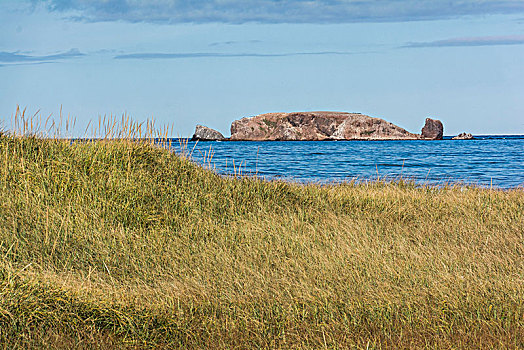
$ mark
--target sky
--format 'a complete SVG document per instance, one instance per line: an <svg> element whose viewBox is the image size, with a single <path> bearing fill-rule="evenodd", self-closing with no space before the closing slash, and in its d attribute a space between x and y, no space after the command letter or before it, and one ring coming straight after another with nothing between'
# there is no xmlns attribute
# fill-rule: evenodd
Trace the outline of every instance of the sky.
<svg viewBox="0 0 524 350"><path fill-rule="evenodd" d="M153 118L157 125L173 125L172 136L191 137L196 124L204 124L228 136L232 120L263 113L323 110L357 112L385 119L412 132L419 132L427 116L443 121L445 136L464 132L479 134L524 134L524 1L520 0L226 0L0 0L0 128L8 128L17 107L26 108L28 116L37 113L58 118L60 111L76 120L75 136L82 136L90 120L97 121L100 116L120 116L125 113L138 122Z"/></svg>

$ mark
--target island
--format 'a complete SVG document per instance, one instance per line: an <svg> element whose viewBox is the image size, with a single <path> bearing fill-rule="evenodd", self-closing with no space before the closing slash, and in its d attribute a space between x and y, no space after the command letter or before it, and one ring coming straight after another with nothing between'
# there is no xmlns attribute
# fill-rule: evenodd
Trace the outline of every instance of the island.
<svg viewBox="0 0 524 350"><path fill-rule="evenodd" d="M226 138L217 131L198 125L192 139L204 141L215 140L244 141L313 141L338 140L441 140L443 136L443 124L438 120L427 118L421 134L412 133L398 126L383 119L373 117L359 113L320 111L310 112L274 113L267 113L235 120L231 125L231 138Z"/></svg>

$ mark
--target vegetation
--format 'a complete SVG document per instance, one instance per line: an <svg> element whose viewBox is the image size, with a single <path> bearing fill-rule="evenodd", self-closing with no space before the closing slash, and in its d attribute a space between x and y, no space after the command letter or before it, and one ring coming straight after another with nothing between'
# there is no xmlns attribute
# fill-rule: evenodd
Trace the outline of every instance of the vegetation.
<svg viewBox="0 0 524 350"><path fill-rule="evenodd" d="M269 129L270 131L273 127L274 129L277 125L277 123L273 121L265 119L263 121Z"/></svg>
<svg viewBox="0 0 524 350"><path fill-rule="evenodd" d="M50 347L55 348L341 348L524 348L524 194L522 189L503 191L461 186L440 187L420 186L408 181L329 185L303 185L245 177L223 177L196 165L186 157L129 137L119 140L75 141L8 134L0 136L0 342L4 348Z"/></svg>

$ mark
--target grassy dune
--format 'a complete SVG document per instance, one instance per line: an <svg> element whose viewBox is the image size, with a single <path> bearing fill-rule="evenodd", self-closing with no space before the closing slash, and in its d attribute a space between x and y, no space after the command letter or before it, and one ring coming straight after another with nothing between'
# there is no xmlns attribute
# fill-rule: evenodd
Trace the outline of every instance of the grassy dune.
<svg viewBox="0 0 524 350"><path fill-rule="evenodd" d="M524 190L501 191L457 186L444 188L421 187L409 182L329 185L267 182L251 178L224 178L198 166L187 159L150 144L127 141L69 142L58 140L0 135L0 346L7 348L47 347L66 348L294 348L301 349L338 348L372 349L397 348L524 348Z"/></svg>

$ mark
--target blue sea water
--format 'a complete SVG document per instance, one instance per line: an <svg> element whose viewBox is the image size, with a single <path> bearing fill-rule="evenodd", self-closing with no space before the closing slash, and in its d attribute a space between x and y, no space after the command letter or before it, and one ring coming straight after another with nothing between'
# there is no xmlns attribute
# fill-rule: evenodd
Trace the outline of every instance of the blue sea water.
<svg viewBox="0 0 524 350"><path fill-rule="evenodd" d="M269 179L279 178L292 181L329 183L350 180L364 181L379 178L397 179L401 177L428 184L437 185L448 183L471 184L490 187L507 188L524 187L524 135L514 136L479 136L474 140L453 140L449 138L439 141L408 140L398 141L257 141L187 142L186 150L196 162L210 166L221 174L252 174ZM175 152L181 152L181 141L174 139L171 144Z"/></svg>

